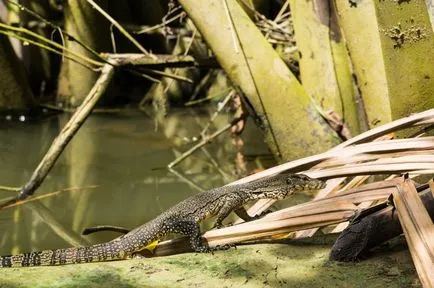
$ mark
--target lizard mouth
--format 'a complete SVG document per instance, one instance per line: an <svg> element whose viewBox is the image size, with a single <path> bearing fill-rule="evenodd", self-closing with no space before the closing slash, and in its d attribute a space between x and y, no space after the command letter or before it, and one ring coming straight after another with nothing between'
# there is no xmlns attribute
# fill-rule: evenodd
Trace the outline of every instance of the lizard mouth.
<svg viewBox="0 0 434 288"><path fill-rule="evenodd" d="M326 182L319 180L315 180L307 184L308 188L313 189L322 189L326 187Z"/></svg>
<svg viewBox="0 0 434 288"><path fill-rule="evenodd" d="M296 190L317 190L322 189L326 187L326 183L324 181L313 179L312 179L308 182L304 183L304 185L295 185Z"/></svg>

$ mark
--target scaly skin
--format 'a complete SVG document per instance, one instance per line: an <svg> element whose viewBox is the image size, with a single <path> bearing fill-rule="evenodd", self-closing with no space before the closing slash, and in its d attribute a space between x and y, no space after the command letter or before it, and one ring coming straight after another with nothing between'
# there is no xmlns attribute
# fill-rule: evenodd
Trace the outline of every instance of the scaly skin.
<svg viewBox="0 0 434 288"><path fill-rule="evenodd" d="M261 199L283 199L296 191L319 189L324 187L324 181L313 179L301 174L280 174L274 176L244 184L220 187L190 197L174 206L149 222L111 241L87 247L76 247L64 249L48 250L0 257L0 267L18 267L58 265L116 260L125 259L140 251L146 246L170 233L175 233L189 236L191 248L197 252L207 252L220 249L226 249L226 247L209 247L202 242L199 222L216 215L216 222L215 227L220 227L223 220L233 211L246 222L256 218L249 216L243 206L248 200Z"/></svg>

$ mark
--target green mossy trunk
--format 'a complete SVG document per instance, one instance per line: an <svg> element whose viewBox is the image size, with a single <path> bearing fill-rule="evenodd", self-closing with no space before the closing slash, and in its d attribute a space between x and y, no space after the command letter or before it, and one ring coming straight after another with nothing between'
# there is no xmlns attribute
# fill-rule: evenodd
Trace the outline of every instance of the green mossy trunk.
<svg viewBox="0 0 434 288"><path fill-rule="evenodd" d="M344 33L344 37L351 57L354 71L364 104L366 116L369 128L373 128L384 124L391 121L392 117L389 102L389 92L387 86L387 80L381 46L380 38L374 4L371 0L367 0L357 1L355 5L346 0L335 0L339 18L340 25Z"/></svg>
<svg viewBox="0 0 434 288"><path fill-rule="evenodd" d="M374 0L376 12L387 81L387 85L389 92L389 101L391 109L392 119L398 119L419 111L422 111L434 107L434 36L426 4L424 0L412 1L382 1Z"/></svg>
<svg viewBox="0 0 434 288"><path fill-rule="evenodd" d="M16 269L8 268L0 269L0 287L6 287L132 287L294 287L379 287L420 287L410 256L407 251L384 252L367 260L351 263L332 263L327 260L330 247L326 245L313 245L262 244L246 246L210 254L195 254L191 253L150 259L140 259L123 261L72 265L52 267L20 268Z"/></svg>
<svg viewBox="0 0 434 288"><path fill-rule="evenodd" d="M425 1L366 1L356 1L336 0L340 23L343 29L365 107L366 114L370 128L378 126L413 113L434 107L434 69L432 64L434 57L434 39L432 26Z"/></svg>
<svg viewBox="0 0 434 288"><path fill-rule="evenodd" d="M352 135L356 135L360 133L359 117L358 118L356 99L356 92L351 71L350 62L337 20L334 5L328 1L301 1L291 0L291 8L294 25L297 47L302 56L300 62L301 81L308 94L314 98L324 111L332 110L338 114L348 127Z"/></svg>
<svg viewBox="0 0 434 288"><path fill-rule="evenodd" d="M31 88L37 98L43 92L52 92L56 86L59 69L60 57L51 53L50 51L31 45L22 46L22 58L28 75ZM55 17L58 17L60 13L58 11L54 11L48 0L26 0L21 2L22 5L34 11L43 17L43 18L55 23L61 19ZM36 26L34 27L29 27L30 30L49 39L55 38L60 35L56 33L54 35L52 27ZM29 24L30 21L40 21L23 10L19 10L20 23L24 23Z"/></svg>
<svg viewBox="0 0 434 288"><path fill-rule="evenodd" d="M0 35L0 110L31 110L36 104L34 99L24 72L24 67L14 52L8 38L4 35Z"/></svg>
<svg viewBox="0 0 434 288"><path fill-rule="evenodd" d="M324 151L338 143L335 134L328 126L321 117L303 88L292 73L235 0L222 1L218 0L207 1L206 6L202 1L190 0L179 0L180 3L191 18L235 86L244 92L264 125L266 140L269 146L275 154L279 156L280 162ZM225 3L229 4L226 11Z"/></svg>
<svg viewBox="0 0 434 288"><path fill-rule="evenodd" d="M85 1L81 1L69 0L64 3L65 7L65 30L98 52L108 52L112 51L110 41L110 33L109 22L94 9ZM57 100L67 106L78 106L90 91L99 75L95 72L87 68L72 61L65 59L62 63L59 79ZM91 53L87 51L74 41L66 41L65 46L77 53L88 57L95 58ZM108 0L96 1L101 8L107 11L108 7Z"/></svg>

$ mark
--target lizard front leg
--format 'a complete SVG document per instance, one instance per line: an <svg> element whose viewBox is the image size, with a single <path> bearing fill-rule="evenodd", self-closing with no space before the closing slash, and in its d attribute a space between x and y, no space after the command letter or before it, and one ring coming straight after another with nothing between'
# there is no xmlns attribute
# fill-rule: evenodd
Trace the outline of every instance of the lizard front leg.
<svg viewBox="0 0 434 288"><path fill-rule="evenodd" d="M259 214L254 216L250 216L247 212L245 208L242 206L234 210L234 211L238 217L239 217L245 221L246 222L259 219L272 211L265 211Z"/></svg>
<svg viewBox="0 0 434 288"><path fill-rule="evenodd" d="M171 224L170 231L171 232L180 234L185 235L189 237L190 243L191 248L196 252L211 252L219 250L227 250L231 245L227 245L212 247L207 246L209 245L204 244L201 235L200 228L199 224L192 220L180 220Z"/></svg>
<svg viewBox="0 0 434 288"><path fill-rule="evenodd" d="M222 206L219 211L218 211L216 220L214 225L213 228L219 228L223 227L222 222L232 211L236 212L236 210L241 208L244 203L243 199L240 197L232 197L234 198L227 199Z"/></svg>

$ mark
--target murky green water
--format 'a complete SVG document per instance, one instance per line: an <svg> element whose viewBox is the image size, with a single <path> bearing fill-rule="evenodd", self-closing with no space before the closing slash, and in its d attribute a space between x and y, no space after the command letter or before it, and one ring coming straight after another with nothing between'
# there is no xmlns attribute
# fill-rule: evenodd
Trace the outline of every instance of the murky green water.
<svg viewBox="0 0 434 288"><path fill-rule="evenodd" d="M96 188L62 192L40 200L29 202L18 207L0 210L0 255L6 254L91 244L110 240L119 235L111 232L101 232L86 236L79 235L84 227L107 224L131 228L141 225L181 200L198 192L197 188L207 189L229 182L240 169L235 160L244 154L247 173L273 164L259 132L250 122L241 139L231 138L227 132L205 147L212 159L201 150L195 153L178 167L178 171L190 179L195 185L191 185L163 168L183 151L195 144L190 141L198 135L206 123L210 113L206 111L182 110L167 117L164 126L159 126L156 132L153 120L139 113L97 114L91 116L64 152L35 196L39 197L64 188L97 185ZM89 286L109 287L150 285L213 286L247 285L254 287L273 286L322 287L326 286L345 287L365 287L367 278L371 287L407 287L417 282L411 259L407 252L384 256L354 264L336 265L326 262L329 246L296 244L298 245L262 245L243 247L228 253L179 255L173 258L162 258L144 263L122 261L105 264L104 268L97 266L63 267L53 272L52 267L46 268L13 270L5 269L0 280L0 287L33 286L37 283L42 287L57 285L70 287ZM70 115L65 114L35 123L20 123L0 122L0 186L20 186L26 182L55 137ZM309 196L304 194L280 204L286 205L308 200ZM214 130L228 122L228 118L223 116L217 119ZM11 192L0 192L0 199L16 194Z"/></svg>
<svg viewBox="0 0 434 288"><path fill-rule="evenodd" d="M178 155L192 146L192 142L209 119L209 112L184 109L167 117L165 124L156 130L152 119L140 113L95 114L90 117L64 152L43 184L38 190L36 196L40 196L69 187L85 187L93 184L98 187L64 192L16 207L0 211L0 254L5 254L102 242L118 236L108 231L86 236L79 235L84 227L107 224L132 228L144 223L179 201L198 192L198 186L207 189L218 186L235 179L237 148L246 158L247 171L271 165L272 161L267 149L254 125L249 125L242 138L235 140L227 133L217 138L215 142L205 147L212 158L199 150L176 169L188 177L196 186L190 185L164 168ZM0 186L21 186L27 181L53 140L70 116L65 114L35 123L18 123L0 122ZM227 123L228 118L223 116L216 120L216 127ZM14 192L0 192L1 200L9 196ZM243 138L245 145L239 145Z"/></svg>

